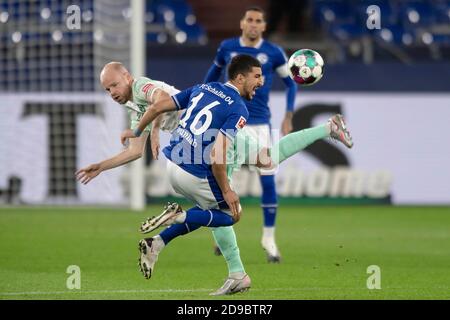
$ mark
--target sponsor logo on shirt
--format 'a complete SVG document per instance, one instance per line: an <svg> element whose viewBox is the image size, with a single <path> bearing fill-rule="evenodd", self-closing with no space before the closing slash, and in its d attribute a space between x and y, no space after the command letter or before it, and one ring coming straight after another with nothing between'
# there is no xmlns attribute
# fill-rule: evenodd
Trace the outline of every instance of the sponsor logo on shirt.
<svg viewBox="0 0 450 320"><path fill-rule="evenodd" d="M141 90L143 90L141 91L147 94L148 90L152 87L153 87L153 84L149 83L149 84L144 85Z"/></svg>

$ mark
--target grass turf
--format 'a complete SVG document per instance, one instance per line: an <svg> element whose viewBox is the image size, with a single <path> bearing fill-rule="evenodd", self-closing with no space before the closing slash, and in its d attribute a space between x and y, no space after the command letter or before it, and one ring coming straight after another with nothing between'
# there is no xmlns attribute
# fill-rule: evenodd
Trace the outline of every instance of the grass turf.
<svg viewBox="0 0 450 320"><path fill-rule="evenodd" d="M223 297L210 297L207 293L220 287L227 275L226 265L222 257L214 256L212 252L213 241L210 231L204 228L175 240L161 253L151 280L144 279L137 267L137 242L142 237L136 230L147 215L161 212L161 206L150 206L145 213L134 213L127 210L113 209L51 208L0 208L0 299L261 299L450 299L450 207L392 207L386 206L334 207L284 206L280 208L277 224L277 240L283 259L282 264L268 264L260 244L262 217L258 206L247 206L242 219L235 227L244 264L252 279L252 289L246 293ZM366 288L367 268L370 264L381 267L381 290L370 290ZM69 265L78 265L81 270L81 290L68 290L66 286L67 275L66 270Z"/></svg>

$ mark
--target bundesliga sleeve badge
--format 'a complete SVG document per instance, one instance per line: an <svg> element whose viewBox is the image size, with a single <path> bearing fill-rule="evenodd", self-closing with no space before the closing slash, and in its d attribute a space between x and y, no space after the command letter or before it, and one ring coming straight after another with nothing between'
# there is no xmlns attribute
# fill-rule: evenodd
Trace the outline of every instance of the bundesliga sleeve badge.
<svg viewBox="0 0 450 320"><path fill-rule="evenodd" d="M242 129L245 125L246 123L246 119L242 116L241 116L236 124L236 128L238 129Z"/></svg>

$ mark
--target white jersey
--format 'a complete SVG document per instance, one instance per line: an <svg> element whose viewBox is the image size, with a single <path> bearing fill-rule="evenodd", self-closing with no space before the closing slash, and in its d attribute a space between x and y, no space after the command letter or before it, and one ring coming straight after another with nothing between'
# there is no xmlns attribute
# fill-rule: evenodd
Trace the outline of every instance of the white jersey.
<svg viewBox="0 0 450 320"><path fill-rule="evenodd" d="M148 101L152 101L152 97L156 89L160 89L172 96L176 94L180 91L174 87L167 84L165 82L153 80L145 77L141 77L134 80L132 86L132 90L133 100L126 103L124 105L128 110L130 121L130 127L133 131L137 127L139 122L149 105ZM172 131L177 127L179 119L177 111L164 113L161 125L161 129L167 131ZM150 131L151 127L149 124L144 131Z"/></svg>

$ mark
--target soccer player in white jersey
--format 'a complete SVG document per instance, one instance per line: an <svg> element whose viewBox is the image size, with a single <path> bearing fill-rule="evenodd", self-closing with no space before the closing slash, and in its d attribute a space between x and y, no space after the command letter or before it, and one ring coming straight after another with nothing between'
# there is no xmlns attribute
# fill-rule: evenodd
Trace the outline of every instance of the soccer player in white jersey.
<svg viewBox="0 0 450 320"><path fill-rule="evenodd" d="M224 40L220 45L213 63L206 76L204 82L217 81L225 68L236 54L248 54L258 59L262 66L264 84L257 92L253 100L245 101L250 115L246 126L244 130L251 135L264 147L270 147L272 143L269 102L269 96L275 72L281 78L286 87L286 112L281 127L282 134L285 135L292 131L292 119L297 87L295 83L288 75L287 58L282 48L275 44L264 39L262 35L266 28L266 24L263 10L255 6L247 9L240 22L241 36ZM280 262L281 255L275 241L275 225L278 205L275 178L276 167L271 169L259 169L260 181L262 188L261 204L264 222L261 244L267 255L268 262ZM216 254L221 254L216 248Z"/></svg>
<svg viewBox="0 0 450 320"><path fill-rule="evenodd" d="M154 80L144 77L134 79L126 69L120 62L111 62L105 65L101 73L100 78L102 85L115 101L123 105L127 108L129 115L132 129L134 129L150 104L157 100L163 91L172 96L180 91L164 82ZM76 176L82 183L86 184L102 172L125 164L141 157L144 153L148 136L152 129L157 134L151 134L151 142L152 146L159 145L159 128L169 131L178 125L178 116L175 111L161 118L156 122L157 126L147 126L141 136L135 139L130 139L129 146L124 150L118 154L101 162L92 164L77 171Z"/></svg>

